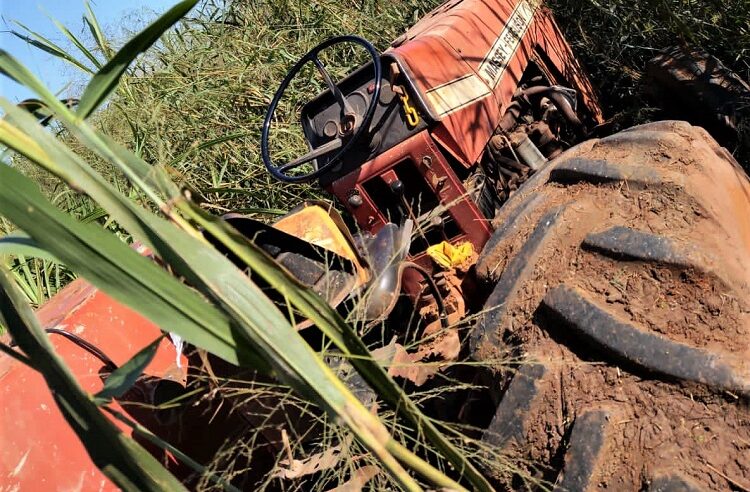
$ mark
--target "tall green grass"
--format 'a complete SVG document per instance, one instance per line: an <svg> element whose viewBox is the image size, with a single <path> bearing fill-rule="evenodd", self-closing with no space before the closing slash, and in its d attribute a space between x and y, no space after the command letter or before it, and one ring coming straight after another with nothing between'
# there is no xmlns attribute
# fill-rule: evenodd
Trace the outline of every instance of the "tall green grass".
<svg viewBox="0 0 750 492"><path fill-rule="evenodd" d="M217 214L236 211L270 219L294 207L302 199L321 196L319 190L303 185L286 185L273 180L262 165L259 153L259 136L264 112L281 80L293 62L320 41L341 33L354 33L371 40L381 49L437 4L438 0L399 0L392 2L360 1L263 1L259 2L204 0L171 32L164 36L150 51L135 59L106 106L91 117L91 121L107 135L146 161L163 164L176 184L188 187L205 209ZM16 32L47 52L54 52L85 80L114 52L114 42L99 24L89 5L83 27L84 33L70 25L61 33L70 43L57 43L17 25ZM272 140L281 158L291 159L304 144L299 138L297 119L293 119L301 104L321 86L306 85L312 78L294 84L284 107L291 117L275 124ZM81 145L65 126L55 128L59 138L88 160L105 178L134 199L141 200L140 191L132 188L121 172L108 166L100 157ZM58 186L54 177L16 155L13 163L40 184L48 197L54 197ZM39 303L47 298L43 289L35 293Z"/></svg>
<svg viewBox="0 0 750 492"><path fill-rule="evenodd" d="M305 186L289 186L274 181L265 170L259 157L259 134L265 110L281 80L293 62L320 41L341 33L354 33L371 40L382 50L411 24L439 3L435 0L397 0L393 2L359 1L291 1L229 2L205 0L175 31L165 37L148 53L136 60L122 79L120 87L104 110L92 117L103 131L147 161L168 165L172 177L179 183L189 183L208 207L217 212L229 211L288 210L305 197L318 196L318 191ZM83 71L96 69L92 59L99 59L111 44L102 32L95 47L81 49L75 48L62 59ZM305 85L309 78L291 89L287 106L292 114L316 90ZM298 125L296 119L277 126L275 140L287 145L281 149L289 159L295 151L284 138L294 133Z"/></svg>
<svg viewBox="0 0 750 492"><path fill-rule="evenodd" d="M318 42L335 35L352 32L371 40L381 50L440 1L436 0L354 1L315 0L243 1L203 0L188 19L150 51L134 62L107 108L93 118L105 132L149 162L167 163L176 182L191 184L206 207L216 212L286 210L303 198L319 195L318 189L277 183L265 172L259 157L259 133L264 112L276 88L291 64ZM746 79L750 79L750 65L746 55L750 46L750 2L743 0L645 0L636 2L587 0L548 0L566 36L583 63L600 95L606 116L614 121L616 129L647 121L656 115L655 102L647 98L642 75L647 61L665 46L688 44L705 48ZM93 47L78 39L64 55L71 66L84 72L94 70L104 54L112 50L112 43L100 29L90 29ZM296 146L282 138L296 131L296 122L289 118L276 128L283 158L295 155ZM298 85L289 96L290 115L314 89ZM750 148L746 137L739 151L744 155ZM19 34L33 37L19 28Z"/></svg>
<svg viewBox="0 0 750 492"><path fill-rule="evenodd" d="M600 95L606 116L616 124L614 130L649 121L657 115L658 102L650 99L643 75L647 62L662 49L674 46L700 47L718 58L746 81L750 80L750 3L746 0L548 0L567 39L584 66ZM740 137L738 147L731 149L750 170L750 129L746 122L740 124ZM750 121L750 108L739 108L744 120Z"/></svg>

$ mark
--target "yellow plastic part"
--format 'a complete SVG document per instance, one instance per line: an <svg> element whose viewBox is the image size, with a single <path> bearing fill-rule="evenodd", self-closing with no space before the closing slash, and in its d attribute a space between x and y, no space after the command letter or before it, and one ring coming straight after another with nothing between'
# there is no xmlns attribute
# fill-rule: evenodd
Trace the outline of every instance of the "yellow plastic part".
<svg viewBox="0 0 750 492"><path fill-rule="evenodd" d="M333 252L353 262L358 274L358 286L362 285L369 280L369 273L361 264L357 254L348 240L326 211L320 206L315 205L305 207L294 213L286 215L272 225L277 229Z"/></svg>
<svg viewBox="0 0 750 492"><path fill-rule="evenodd" d="M460 267L471 260L474 255L474 250L473 245L469 242L464 242L454 245L446 241L434 245L427 248L427 253L437 264L445 269L451 269Z"/></svg>

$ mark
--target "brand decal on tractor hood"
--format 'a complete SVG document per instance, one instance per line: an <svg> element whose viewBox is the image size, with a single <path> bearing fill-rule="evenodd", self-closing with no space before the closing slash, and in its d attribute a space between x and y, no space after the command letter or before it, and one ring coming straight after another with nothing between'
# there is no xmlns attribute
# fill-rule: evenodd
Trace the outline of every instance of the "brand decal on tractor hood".
<svg viewBox="0 0 750 492"><path fill-rule="evenodd" d="M440 118L471 104L478 100L488 96L495 89L530 25L538 5L538 0L522 0L515 7L504 27L483 59L476 73L470 73L428 90L425 95Z"/></svg>
<svg viewBox="0 0 750 492"><path fill-rule="evenodd" d="M538 2L526 0L522 0L515 8L501 32L481 64L478 71L480 75L490 88L494 89L499 82L508 64L519 45L531 23Z"/></svg>

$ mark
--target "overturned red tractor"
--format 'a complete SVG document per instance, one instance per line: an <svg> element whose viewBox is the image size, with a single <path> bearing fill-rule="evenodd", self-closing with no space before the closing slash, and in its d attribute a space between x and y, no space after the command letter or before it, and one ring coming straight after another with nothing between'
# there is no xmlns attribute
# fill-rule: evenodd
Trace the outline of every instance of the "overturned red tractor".
<svg viewBox="0 0 750 492"><path fill-rule="evenodd" d="M563 490L735 490L750 485L750 416L746 403L749 391L750 181L733 157L704 130L676 120L651 123L605 137L604 119L591 85L547 9L534 0L451 0L427 15L381 54L363 38L343 35L320 44L292 67L269 107L260 143L267 171L283 182L315 182L332 196L342 215L330 203L305 202L271 226L236 214L224 217L302 282L341 310L386 327L395 338L407 336L403 320L411 312L428 342L404 356L416 363L432 360L431 370L397 372L412 388L436 383L440 362L475 361L450 376L479 387L426 410L437 418L472 425L474 436L516 458L529 477ZM0 354L0 490L105 490L114 487L96 468L55 407L41 376ZM97 391L107 373L160 333L160 329L78 280L38 311L58 350L87 390ZM163 414L127 404L129 399L154 405L182 392L200 361L180 354L166 338L142 383L120 400L123 411L201 462L207 463L223 442L253 425L251 413L218 411L209 424L198 410ZM310 151L288 162L277 162L273 153L275 111L296 74L312 63L328 88L304 106L300 123ZM370 60L339 82L328 73L320 53L346 43L365 51ZM500 488L519 487L512 475L488 477ZM257 477L243 476L236 483L250 489ZM232 375L233 368L215 363L215 369Z"/></svg>

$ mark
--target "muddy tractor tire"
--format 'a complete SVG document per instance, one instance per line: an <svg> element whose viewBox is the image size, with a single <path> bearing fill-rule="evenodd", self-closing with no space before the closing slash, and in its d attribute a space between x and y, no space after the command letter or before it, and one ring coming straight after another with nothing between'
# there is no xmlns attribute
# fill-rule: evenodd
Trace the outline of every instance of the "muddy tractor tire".
<svg viewBox="0 0 750 492"><path fill-rule="evenodd" d="M527 182L509 201L494 221L496 230L477 262L477 273L493 290L468 339L473 359L495 362L493 405L482 440L516 459L528 477L553 483L556 490L748 490L750 486L750 269L750 181L733 157L703 130L683 122L665 121L636 127L603 139L588 141L566 152ZM515 488L519 473L497 478Z"/></svg>
<svg viewBox="0 0 750 492"><path fill-rule="evenodd" d="M645 85L654 102L664 110L664 115L687 120L708 130L723 146L735 146L746 131L748 108L750 104L750 86L736 73L731 70L715 57L702 50L678 47L665 50L648 62L645 77Z"/></svg>

